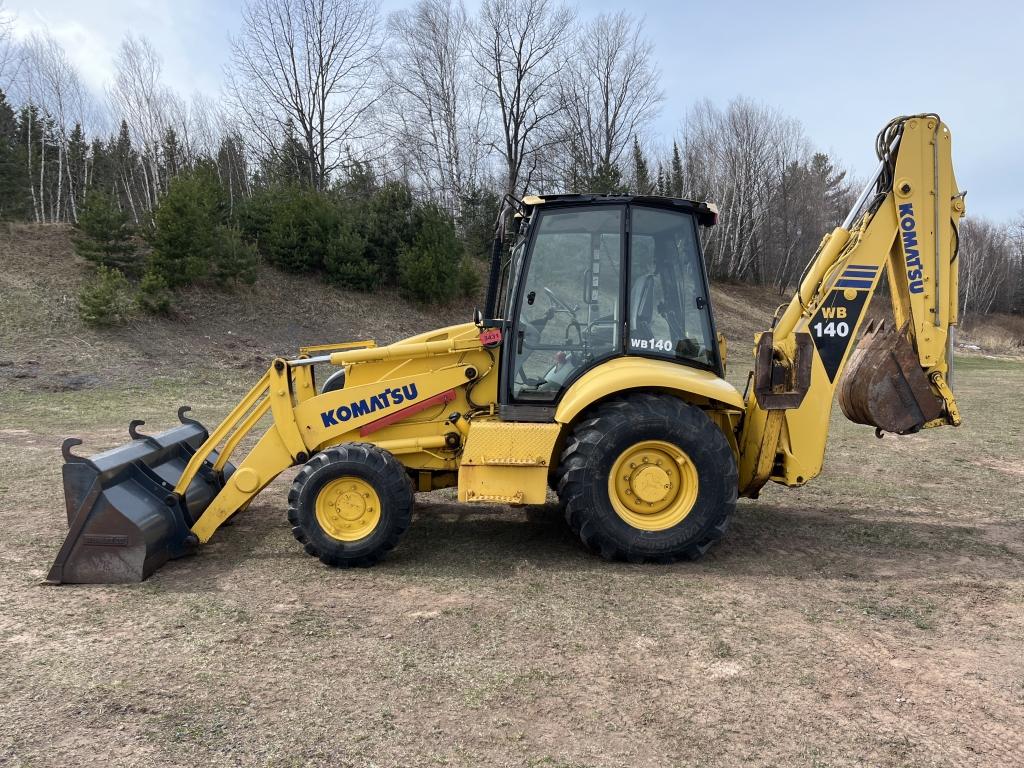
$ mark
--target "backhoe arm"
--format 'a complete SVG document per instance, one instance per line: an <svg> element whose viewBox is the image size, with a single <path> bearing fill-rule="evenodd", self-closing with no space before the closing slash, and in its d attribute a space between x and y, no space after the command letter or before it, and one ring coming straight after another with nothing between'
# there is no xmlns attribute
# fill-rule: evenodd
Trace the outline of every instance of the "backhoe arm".
<svg viewBox="0 0 1024 768"><path fill-rule="evenodd" d="M957 259L958 223L964 213L963 194L958 191L951 162L950 132L935 114L893 119L878 137L879 168L844 223L824 238L803 276L799 289L770 329L757 338L753 384L746 395L746 411L740 434L740 494L754 497L768 480L794 486L807 482L821 471L833 399L838 386L842 411L853 421L900 434L943 425L959 425L960 418L949 383L952 360L952 334L958 307ZM885 271L893 310L890 324L869 325L855 351L852 346Z"/></svg>

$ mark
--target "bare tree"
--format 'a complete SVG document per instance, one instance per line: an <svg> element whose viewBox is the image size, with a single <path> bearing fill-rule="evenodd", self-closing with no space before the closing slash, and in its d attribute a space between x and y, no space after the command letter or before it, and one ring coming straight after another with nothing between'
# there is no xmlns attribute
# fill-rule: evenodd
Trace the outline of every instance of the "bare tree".
<svg viewBox="0 0 1024 768"><path fill-rule="evenodd" d="M115 60L116 72L110 96L114 111L127 122L134 144L140 149L143 161L145 208L152 211L161 192L160 163L161 147L176 97L161 81L162 59L147 39L128 36L123 41Z"/></svg>
<svg viewBox="0 0 1024 768"><path fill-rule="evenodd" d="M654 45L643 37L643 22L622 11L617 13L599 15L580 31L573 42L572 53L559 78L560 119L574 169L589 177L617 169L620 173L632 140L649 132L651 121L658 115L664 95L660 88L660 74L652 61Z"/></svg>
<svg viewBox="0 0 1024 768"><path fill-rule="evenodd" d="M20 59L20 51L13 41L13 34L14 18L6 13L4 9L4 3L0 0L0 90L9 91L11 83L18 74Z"/></svg>
<svg viewBox="0 0 1024 768"><path fill-rule="evenodd" d="M765 280L764 266L758 246L766 236L765 225L771 215L773 201L786 168L792 163L807 157L807 143L798 121L785 118L775 110L743 99L735 99L723 111L708 101L700 102L690 110L684 128L684 175L686 196L715 201L722 210L721 224L707 232L706 249L710 269L715 276L730 279Z"/></svg>
<svg viewBox="0 0 1024 768"><path fill-rule="evenodd" d="M268 153L277 145L289 120L297 127L308 161L311 184L322 189L346 157L346 149L367 138L368 116L380 96L376 81L381 46L377 4L372 0L251 0L243 10L243 28L240 36L232 42L233 69L228 73L228 90L237 111L252 133L252 138Z"/></svg>
<svg viewBox="0 0 1024 768"><path fill-rule="evenodd" d="M482 136L484 117L482 101L467 74L467 58L471 27L461 0L419 0L409 9L393 13L388 23L392 41L388 51L386 68L388 87L382 124L391 137L396 150L407 155L419 182L454 215L458 216L460 199L467 186L476 182L486 149Z"/></svg>
<svg viewBox="0 0 1024 768"><path fill-rule="evenodd" d="M961 312L964 317L975 314L985 314L1008 306L1012 295L1015 256L1010 228L984 219L971 217L962 221L959 233L959 281Z"/></svg>
<svg viewBox="0 0 1024 768"><path fill-rule="evenodd" d="M505 191L511 195L529 188L534 174L545 160L545 153L556 140L553 121L559 110L557 80L575 15L568 7L545 0L484 0L477 22L476 41L473 54L478 66L479 82L501 122L502 135L494 146L505 162Z"/></svg>

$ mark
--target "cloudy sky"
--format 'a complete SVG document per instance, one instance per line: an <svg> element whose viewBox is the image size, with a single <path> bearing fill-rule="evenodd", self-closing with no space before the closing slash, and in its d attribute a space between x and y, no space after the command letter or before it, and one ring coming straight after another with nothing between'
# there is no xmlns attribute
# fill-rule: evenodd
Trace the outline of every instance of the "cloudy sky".
<svg viewBox="0 0 1024 768"><path fill-rule="evenodd" d="M930 0L861 0L857 2L723 2L680 0L598 0L577 3L583 17L622 8L645 17L667 98L655 131L666 142L678 131L690 104L707 96L721 104L740 94L770 104L799 119L816 145L832 153L857 174L864 177L874 168L873 139L879 128L893 115L925 111L937 111L952 129L959 186L968 190L969 213L998 219L1024 212L1024 154L1019 126L1024 119L1024 3L1007 0ZM215 96L219 91L229 35L238 28L240 0L5 0L7 10L17 15L17 34L46 28L65 48L89 84L99 94L110 77L113 54L126 33L148 37L164 57L166 81L185 96L198 89ZM383 11L391 11L407 3L384 0Z"/></svg>

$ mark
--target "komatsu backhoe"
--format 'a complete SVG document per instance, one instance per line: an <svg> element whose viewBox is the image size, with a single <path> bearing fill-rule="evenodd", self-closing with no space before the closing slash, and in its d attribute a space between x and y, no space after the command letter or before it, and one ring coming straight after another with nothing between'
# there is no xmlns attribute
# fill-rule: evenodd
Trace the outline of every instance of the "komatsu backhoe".
<svg viewBox="0 0 1024 768"><path fill-rule="evenodd" d="M606 558L664 562L700 556L725 534L738 496L755 497L768 481L799 487L820 473L835 390L846 417L884 432L903 434L961 422L950 384L953 330L958 311L957 238L965 201L953 175L949 130L934 113L891 120L877 139L880 166L843 223L823 238L791 300L755 340L754 361L744 396L724 379L726 344L715 330L700 230L717 224L718 212L712 204L661 197L618 195L558 195L507 201L494 247L485 308L471 321L380 347L369 341L301 349L293 359L280 358L212 433L179 409L180 427L149 437L130 424L131 444L88 458L71 453L80 440L65 440L63 474L69 529L47 581L90 583L142 581L167 560L193 552L283 471L300 466L288 494L288 524L307 552L331 566L369 566L391 551L410 524L415 493L456 485L460 503L492 505L543 504L553 488L571 528L587 546ZM892 305L891 324L868 327L852 348L884 272ZM231 463L242 439L262 423L266 427L246 456ZM318 372L331 371L318 388Z"/></svg>

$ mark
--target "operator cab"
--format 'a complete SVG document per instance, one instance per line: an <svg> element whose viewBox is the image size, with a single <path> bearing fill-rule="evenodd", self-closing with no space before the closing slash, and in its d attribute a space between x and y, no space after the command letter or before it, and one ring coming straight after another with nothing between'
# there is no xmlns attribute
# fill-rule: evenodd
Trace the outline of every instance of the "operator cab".
<svg viewBox="0 0 1024 768"><path fill-rule="evenodd" d="M624 355L650 357L704 369L722 375L705 269L697 227L716 224L717 213L713 206L674 198L639 196L563 195L524 198L519 214L520 227L502 276L496 316L510 319L507 344L503 345L503 400L509 404L553 405L575 379L602 361Z"/></svg>

